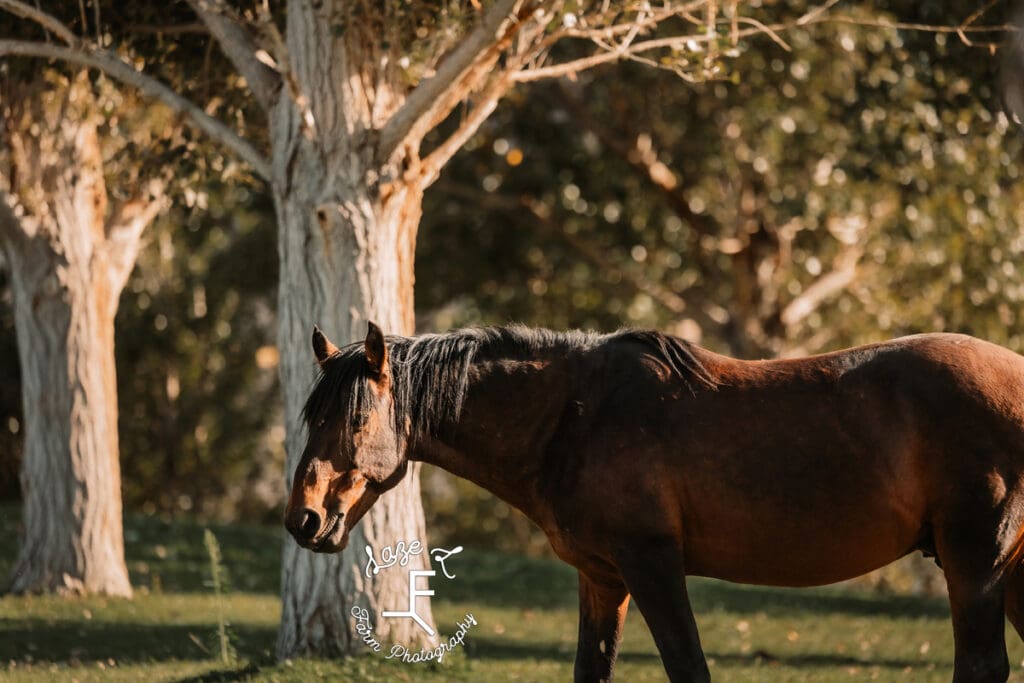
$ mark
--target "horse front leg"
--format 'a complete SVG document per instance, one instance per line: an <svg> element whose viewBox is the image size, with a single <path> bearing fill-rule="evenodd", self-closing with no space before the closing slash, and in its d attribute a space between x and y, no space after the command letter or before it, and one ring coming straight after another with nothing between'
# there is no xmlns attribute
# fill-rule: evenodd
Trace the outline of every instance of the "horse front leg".
<svg viewBox="0 0 1024 683"><path fill-rule="evenodd" d="M711 679L700 641L696 623L688 598L682 554L673 538L653 538L642 544L632 544L617 555L616 562L630 594L637 604L653 636L671 683L706 683Z"/></svg>
<svg viewBox="0 0 1024 683"><path fill-rule="evenodd" d="M579 575L579 633L574 672L574 683L590 683L611 681L623 624L628 607L629 595L622 582L596 582L580 570Z"/></svg>

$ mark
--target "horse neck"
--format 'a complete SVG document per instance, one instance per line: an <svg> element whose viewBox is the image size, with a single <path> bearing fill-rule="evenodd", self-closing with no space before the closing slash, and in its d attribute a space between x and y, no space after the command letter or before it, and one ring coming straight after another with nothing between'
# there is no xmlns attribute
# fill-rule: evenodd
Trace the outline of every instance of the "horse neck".
<svg viewBox="0 0 1024 683"><path fill-rule="evenodd" d="M545 448L561 416L569 394L568 362L563 356L559 358L513 359L485 359L474 363L470 369L468 389L460 415L456 422L441 430L443 437L427 439L412 454L413 459L428 462L479 485L520 510L539 524L546 518L540 491L543 485L542 470Z"/></svg>

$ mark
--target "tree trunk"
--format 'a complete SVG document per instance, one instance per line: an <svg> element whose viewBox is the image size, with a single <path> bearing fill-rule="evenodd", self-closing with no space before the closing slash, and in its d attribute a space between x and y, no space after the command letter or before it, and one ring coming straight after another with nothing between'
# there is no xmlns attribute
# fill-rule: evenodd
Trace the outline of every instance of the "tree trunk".
<svg viewBox="0 0 1024 683"><path fill-rule="evenodd" d="M25 429L25 445L21 481L24 506L24 541L12 577L12 591L93 592L129 596L131 591L124 559L113 337L113 309L109 282L69 249L60 252L64 243L38 241L25 252L8 252L21 368Z"/></svg>
<svg viewBox="0 0 1024 683"><path fill-rule="evenodd" d="M53 88L25 99L32 102L6 113L8 171L0 188L0 233L10 273L22 378L25 442L21 480L24 509L24 537L11 579L12 592L99 593L129 597L132 593L124 558L114 351L114 319L119 294L134 262L141 231L155 214L160 201L119 203L107 221L107 195L89 81L82 75L62 93Z"/></svg>
<svg viewBox="0 0 1024 683"><path fill-rule="evenodd" d="M401 160L389 171L376 165L371 131L397 105L385 78L365 78L349 71L376 63L373 58L355 54L332 27L332 2L313 7L290 2L287 29L288 53L295 92L279 98L271 116L273 190L279 228L280 283L279 298L279 345L285 406L288 488L307 436L299 415L317 372L310 341L314 323L339 343L363 339L368 319L377 322L386 333L408 335L414 331L413 287L415 239L421 213L422 193L417 184L400 180ZM350 610L355 604L369 611L378 640L402 643L412 649L437 642L409 618L380 618L380 611L406 609L409 589L406 571L382 572L370 580L364 576L365 546L370 545L377 557L384 546L416 539L426 542L417 465L413 465L402 483L381 497L351 533L347 550L335 555L313 554L286 538L283 554L282 613L277 649L279 658L305 654L327 656L352 653L363 648ZM427 600L418 599L417 611L429 624L434 624ZM405 569L429 569L426 553L415 557ZM403 150L404 158L416 161L416 150ZM397 179L380 189L383 175ZM364 90L367 82L375 84L372 94Z"/></svg>
<svg viewBox="0 0 1024 683"><path fill-rule="evenodd" d="M320 325L328 335L339 340L354 341L364 338L367 320L375 320L387 333L410 334L413 330L413 253L420 212L420 193L405 188L385 202L369 196L360 181L336 184L318 197L308 195L308 189L322 186L329 173L313 173L295 183L299 190L276 197L280 251L279 340L287 433L287 485L306 441L300 413L317 371L310 344L313 323ZM409 597L406 572L383 572L370 581L364 574L366 544L379 556L379 548L403 540L425 539L418 465L413 465L404 481L378 501L351 533L348 549L338 555L319 555L300 548L289 539L285 541L282 582L283 606L277 653L282 657L304 654L332 655L351 653L361 646L350 611L354 604L366 608L375 617L383 610L405 609ZM408 645L433 642L411 619L378 619L374 625L378 638ZM418 612L431 623L429 605L418 602ZM429 568L423 555L407 569Z"/></svg>

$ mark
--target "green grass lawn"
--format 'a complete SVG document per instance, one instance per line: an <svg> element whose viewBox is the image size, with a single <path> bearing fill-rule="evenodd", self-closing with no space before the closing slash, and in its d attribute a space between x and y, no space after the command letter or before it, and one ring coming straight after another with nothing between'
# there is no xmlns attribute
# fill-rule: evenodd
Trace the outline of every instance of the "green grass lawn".
<svg viewBox="0 0 1024 683"><path fill-rule="evenodd" d="M101 598L0 597L0 681L214 681L225 680L302 681L322 679L345 681L570 681L576 630L576 592L574 572L558 562L467 550L458 560L456 581L437 584L433 608L441 633L451 633L466 611L474 614L479 624L468 632L466 646L438 664L406 664L386 661L377 653L337 661L313 660L275 662L272 655L279 612L277 595L280 530L238 525L212 527L221 544L232 587L225 601L237 662L226 667L215 658L217 620L208 577L208 560L203 544L203 526L189 521L170 523L149 517L129 517L127 535L129 566L137 591L133 601ZM884 595L848 586L808 590L787 590L738 586L710 580L691 580L691 592L713 676L718 681L949 681L952 675L952 640L947 608L943 600ZM666 680L654 644L638 612L630 610L617 673L624 682ZM6 575L14 554L14 508L0 508L0 574ZM1020 680L1024 645L1008 630L1015 680Z"/></svg>

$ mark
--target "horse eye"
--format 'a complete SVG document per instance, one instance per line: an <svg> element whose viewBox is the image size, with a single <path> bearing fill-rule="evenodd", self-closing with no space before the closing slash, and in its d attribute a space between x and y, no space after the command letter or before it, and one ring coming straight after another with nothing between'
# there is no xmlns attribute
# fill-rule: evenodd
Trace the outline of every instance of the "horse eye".
<svg viewBox="0 0 1024 683"><path fill-rule="evenodd" d="M357 415L352 418L351 426L354 431L358 431L364 427L367 421L366 417L363 415Z"/></svg>

